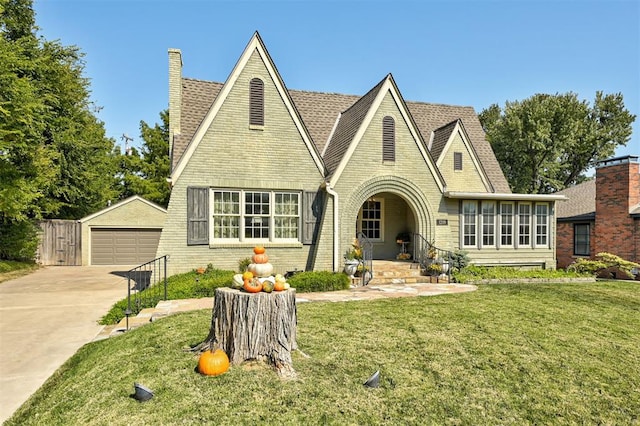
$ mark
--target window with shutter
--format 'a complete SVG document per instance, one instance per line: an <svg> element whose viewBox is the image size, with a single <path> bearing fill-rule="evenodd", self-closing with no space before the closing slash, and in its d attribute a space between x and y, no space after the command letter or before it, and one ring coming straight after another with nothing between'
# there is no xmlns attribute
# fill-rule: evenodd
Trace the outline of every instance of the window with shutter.
<svg viewBox="0 0 640 426"><path fill-rule="evenodd" d="M208 218L208 198L209 188L203 187L187 187L187 245L204 245L208 244L208 231L209 227Z"/></svg>
<svg viewBox="0 0 640 426"><path fill-rule="evenodd" d="M250 91L249 95L250 101L250 125L255 126L264 126L264 84L262 80L258 78L253 78L250 82Z"/></svg>
<svg viewBox="0 0 640 426"><path fill-rule="evenodd" d="M460 152L454 152L454 170L456 171L460 171L463 169L462 158L462 153Z"/></svg>
<svg viewBox="0 0 640 426"><path fill-rule="evenodd" d="M385 116L383 119L383 161L395 161L395 122L393 118L389 116Z"/></svg>

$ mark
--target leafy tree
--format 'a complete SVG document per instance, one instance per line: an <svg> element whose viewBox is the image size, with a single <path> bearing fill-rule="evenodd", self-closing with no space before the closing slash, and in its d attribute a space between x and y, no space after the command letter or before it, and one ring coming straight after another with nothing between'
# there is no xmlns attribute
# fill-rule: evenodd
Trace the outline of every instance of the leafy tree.
<svg viewBox="0 0 640 426"><path fill-rule="evenodd" d="M504 110L495 104L482 111L479 116L490 143L513 191L521 193L552 193L586 180L585 172L595 165L597 161L611 157L618 146L625 146L631 137L632 130L631 125L636 118L625 108L622 94L604 94L598 90L592 106L587 101L579 101L575 93L557 94L537 94L523 101L506 102Z"/></svg>
<svg viewBox="0 0 640 426"><path fill-rule="evenodd" d="M0 0L0 105L0 231L5 235L32 235L21 231L30 228L25 222L51 217L77 219L106 205L106 201L116 195L114 175L116 163L112 155L113 141L105 137L104 126L91 112L89 97L89 81L83 77L84 64L80 50L76 46L66 47L55 41L47 41L37 35L32 0ZM9 259L12 255L3 251L0 256ZM14 255L22 258L26 256L24 252Z"/></svg>
<svg viewBox="0 0 640 426"><path fill-rule="evenodd" d="M156 123L154 127L149 126L146 122L140 121L140 127L141 137L144 142L140 153L134 148L122 155L119 162L121 179L121 197L125 198L134 195L139 195L164 207L168 205L170 193L170 187L166 180L169 175L170 166L169 161L169 117L168 110L164 110L160 114L162 125Z"/></svg>

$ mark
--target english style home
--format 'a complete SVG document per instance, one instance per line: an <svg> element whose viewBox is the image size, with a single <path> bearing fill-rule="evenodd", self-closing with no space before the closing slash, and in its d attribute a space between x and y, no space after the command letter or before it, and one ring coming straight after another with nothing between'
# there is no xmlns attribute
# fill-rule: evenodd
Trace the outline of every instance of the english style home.
<svg viewBox="0 0 640 426"><path fill-rule="evenodd" d="M264 245L277 273L292 270L342 270L344 255L358 234L373 245L373 259L395 259L401 247L397 237L408 234L447 250L464 249L476 264L555 268L555 204L565 196L512 194L473 108L405 101L390 73L361 96L293 90L287 88L259 34L255 32L225 83L183 78L181 51L169 49L169 88L171 176L172 193L156 256L169 255L169 273L183 272L210 263L219 268L237 269L239 261L250 256L253 245Z"/></svg>

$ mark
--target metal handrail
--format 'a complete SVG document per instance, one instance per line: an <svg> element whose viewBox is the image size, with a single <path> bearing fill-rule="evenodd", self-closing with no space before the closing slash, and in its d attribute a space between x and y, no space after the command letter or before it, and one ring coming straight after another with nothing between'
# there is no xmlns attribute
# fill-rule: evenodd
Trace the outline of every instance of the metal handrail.
<svg viewBox="0 0 640 426"><path fill-rule="evenodd" d="M417 233L413 233L412 235L413 245L413 260L420 264L421 269L428 275L439 275L443 273L447 275L450 283L451 273L451 264L453 257L453 252L448 250L442 249L437 247L423 236Z"/></svg>
<svg viewBox="0 0 640 426"><path fill-rule="evenodd" d="M358 232L357 235L358 244L362 250L362 258L360 261L360 265L362 265L362 285L365 286L370 282L373 277L373 245L366 235L362 232Z"/></svg>
<svg viewBox="0 0 640 426"><path fill-rule="evenodd" d="M126 329L129 330L129 316L133 314L138 314L144 307L153 306L161 300L167 300L167 265L168 255L166 255L147 262L127 271L127 308L125 312L126 320Z"/></svg>

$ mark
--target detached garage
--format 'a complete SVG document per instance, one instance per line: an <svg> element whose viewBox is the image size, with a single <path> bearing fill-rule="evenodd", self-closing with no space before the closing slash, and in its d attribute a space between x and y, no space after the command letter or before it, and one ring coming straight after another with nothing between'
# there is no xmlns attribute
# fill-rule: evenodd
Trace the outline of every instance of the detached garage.
<svg viewBox="0 0 640 426"><path fill-rule="evenodd" d="M154 259L166 214L165 209L139 196L133 196L98 212L81 219L83 244L82 265L138 265Z"/></svg>

